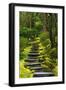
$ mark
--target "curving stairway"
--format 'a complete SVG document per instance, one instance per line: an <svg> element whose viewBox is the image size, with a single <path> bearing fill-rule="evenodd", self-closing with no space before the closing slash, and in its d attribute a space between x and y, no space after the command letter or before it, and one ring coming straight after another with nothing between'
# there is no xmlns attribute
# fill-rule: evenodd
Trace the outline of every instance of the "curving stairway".
<svg viewBox="0 0 66 90"><path fill-rule="evenodd" d="M33 77L41 77L54 76L52 72L48 71L45 70L41 65L41 64L43 61L44 60L39 60L38 57L40 55L38 51L39 49L39 44L38 43L32 44L32 46L31 50L28 55L28 59L24 61L26 62L25 67L30 69L31 70L35 71L33 72L33 74L34 72Z"/></svg>

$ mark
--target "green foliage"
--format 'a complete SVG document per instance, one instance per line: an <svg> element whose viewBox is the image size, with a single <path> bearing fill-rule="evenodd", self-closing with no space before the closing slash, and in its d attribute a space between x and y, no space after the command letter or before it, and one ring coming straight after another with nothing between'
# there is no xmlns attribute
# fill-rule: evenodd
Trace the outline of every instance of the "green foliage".
<svg viewBox="0 0 66 90"><path fill-rule="evenodd" d="M54 59L51 60L51 63L54 64L54 67L58 65L58 60L54 58Z"/></svg>
<svg viewBox="0 0 66 90"><path fill-rule="evenodd" d="M41 21L37 21L36 23L35 21L35 27L37 30L41 30L43 25L42 26L42 22Z"/></svg>
<svg viewBox="0 0 66 90"><path fill-rule="evenodd" d="M20 61L20 78L31 78L33 76L32 72L28 69L24 67L24 62L22 61Z"/></svg>
<svg viewBox="0 0 66 90"><path fill-rule="evenodd" d="M52 70L46 65L44 64L40 65L44 68L44 72L47 72Z"/></svg>
<svg viewBox="0 0 66 90"><path fill-rule="evenodd" d="M53 70L54 75L57 76L58 76L58 66L55 66L55 68Z"/></svg>
<svg viewBox="0 0 66 90"><path fill-rule="evenodd" d="M29 39L29 38L33 38L37 36L38 36L38 35L40 32L38 29L34 28L31 29L26 27L22 27L24 28L21 28L20 32L20 36L22 36Z"/></svg>
<svg viewBox="0 0 66 90"><path fill-rule="evenodd" d="M21 27L23 28L20 28L20 36L27 38L29 38L30 35L31 37L31 32L30 28L25 27Z"/></svg>
<svg viewBox="0 0 66 90"><path fill-rule="evenodd" d="M57 48L52 48L50 52L50 54L51 58L55 58L56 60L57 56Z"/></svg>
<svg viewBox="0 0 66 90"><path fill-rule="evenodd" d="M40 36L39 34L40 40L42 42L49 38L49 32L41 32Z"/></svg>
<svg viewBox="0 0 66 90"><path fill-rule="evenodd" d="M50 39L45 39L47 40L43 41L43 45L46 47L50 47L51 49L51 44Z"/></svg>
<svg viewBox="0 0 66 90"><path fill-rule="evenodd" d="M22 51L20 53L20 60L25 59L28 57L28 54L31 48L31 46L28 47L27 47Z"/></svg>
<svg viewBox="0 0 66 90"><path fill-rule="evenodd" d="M57 49L58 43L58 37L56 35L55 40L55 46Z"/></svg>
<svg viewBox="0 0 66 90"><path fill-rule="evenodd" d="M20 50L24 50L24 49L28 44L28 39L24 37L20 37Z"/></svg>
<svg viewBox="0 0 66 90"><path fill-rule="evenodd" d="M43 67L46 68L43 66L47 66L52 72L54 69L56 65L57 67L57 62L58 61L54 60L49 59L51 58L45 57L45 59L43 63L42 64Z"/></svg>
<svg viewBox="0 0 66 90"><path fill-rule="evenodd" d="M58 37L56 35L55 40L56 44L58 41Z"/></svg>
<svg viewBox="0 0 66 90"><path fill-rule="evenodd" d="M51 71L53 68L53 64L51 62L50 58L46 57L44 61L41 65L44 69L44 70L49 71Z"/></svg>

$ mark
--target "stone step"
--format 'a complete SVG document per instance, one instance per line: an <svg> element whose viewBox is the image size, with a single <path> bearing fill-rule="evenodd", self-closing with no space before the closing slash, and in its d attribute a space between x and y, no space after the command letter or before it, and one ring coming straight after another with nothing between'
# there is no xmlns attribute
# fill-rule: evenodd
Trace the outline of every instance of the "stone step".
<svg viewBox="0 0 66 90"><path fill-rule="evenodd" d="M29 69L37 71L38 70L39 71L44 69L40 66L38 67L39 66L34 67L36 66L32 67L29 67Z"/></svg>
<svg viewBox="0 0 66 90"><path fill-rule="evenodd" d="M37 53L29 53L28 56L39 56L41 54Z"/></svg>
<svg viewBox="0 0 66 90"><path fill-rule="evenodd" d="M31 51L28 53L38 53L38 51Z"/></svg>
<svg viewBox="0 0 66 90"><path fill-rule="evenodd" d="M30 58L24 61L29 62L37 62L39 60L34 58Z"/></svg>
<svg viewBox="0 0 66 90"><path fill-rule="evenodd" d="M39 45L35 46L36 45L32 45L32 48L39 48Z"/></svg>
<svg viewBox="0 0 66 90"><path fill-rule="evenodd" d="M33 48L30 50L34 51L38 50L38 48Z"/></svg>
<svg viewBox="0 0 66 90"><path fill-rule="evenodd" d="M53 76L55 75L51 72L35 72L33 76L34 77L45 77L49 76Z"/></svg>
<svg viewBox="0 0 66 90"><path fill-rule="evenodd" d="M38 57L39 56L28 56L28 60L29 59L39 60Z"/></svg>
<svg viewBox="0 0 66 90"><path fill-rule="evenodd" d="M28 63L26 64L25 65L25 66L29 66L33 67L37 66L41 66L41 64L37 63Z"/></svg>

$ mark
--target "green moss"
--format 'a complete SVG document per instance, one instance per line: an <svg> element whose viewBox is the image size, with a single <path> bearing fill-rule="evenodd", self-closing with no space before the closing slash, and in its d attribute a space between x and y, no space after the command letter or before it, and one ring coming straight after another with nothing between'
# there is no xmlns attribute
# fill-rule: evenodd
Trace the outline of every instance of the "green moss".
<svg viewBox="0 0 66 90"><path fill-rule="evenodd" d="M30 51L32 46L28 46L30 47L26 47L21 53L20 51L20 60L25 59L27 58L29 51Z"/></svg>
<svg viewBox="0 0 66 90"><path fill-rule="evenodd" d="M28 69L24 67L24 61L20 61L20 78L29 78L33 77L33 73Z"/></svg>

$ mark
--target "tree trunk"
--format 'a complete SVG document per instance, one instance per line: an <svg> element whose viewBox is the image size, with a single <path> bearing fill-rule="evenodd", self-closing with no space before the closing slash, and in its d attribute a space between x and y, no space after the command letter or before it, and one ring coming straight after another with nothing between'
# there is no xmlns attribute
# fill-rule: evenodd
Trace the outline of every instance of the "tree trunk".
<svg viewBox="0 0 66 90"><path fill-rule="evenodd" d="M31 29L32 23L31 22L31 18L32 18L30 13L30 31Z"/></svg>
<svg viewBox="0 0 66 90"><path fill-rule="evenodd" d="M46 14L44 12L43 17L43 31L46 31Z"/></svg>
<svg viewBox="0 0 66 90"><path fill-rule="evenodd" d="M53 25L52 20L52 14L49 14L49 23L48 21L49 25L49 34L51 43L51 47L52 49L54 45L53 44L53 38L52 27L52 23Z"/></svg>

